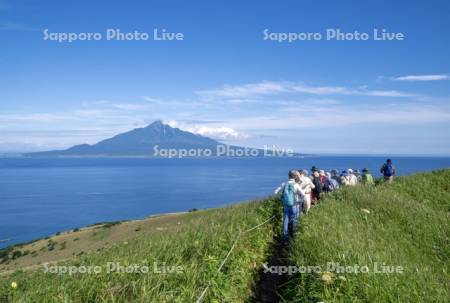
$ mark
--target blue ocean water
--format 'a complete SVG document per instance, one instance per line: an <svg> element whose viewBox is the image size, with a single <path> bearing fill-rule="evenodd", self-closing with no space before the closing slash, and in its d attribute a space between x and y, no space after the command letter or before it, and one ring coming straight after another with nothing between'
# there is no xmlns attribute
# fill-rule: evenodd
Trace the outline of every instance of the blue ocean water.
<svg viewBox="0 0 450 303"><path fill-rule="evenodd" d="M142 218L155 214L188 210L194 208L203 208L214 207L270 195L285 178L289 169L311 168L312 164L324 170L368 167L376 176L385 158L379 157L347 157L315 156L302 158L248 158L226 159L152 159L98 158L48 159L6 158L0 159L0 247L31 240L49 235L56 232L80 227L98 222ZM450 167L450 158L412 157L393 158L400 174L409 174L417 172Z"/></svg>

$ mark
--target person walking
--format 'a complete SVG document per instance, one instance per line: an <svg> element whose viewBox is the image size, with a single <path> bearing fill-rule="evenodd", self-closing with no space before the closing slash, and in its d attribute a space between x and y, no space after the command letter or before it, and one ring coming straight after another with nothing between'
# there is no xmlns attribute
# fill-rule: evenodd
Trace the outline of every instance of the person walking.
<svg viewBox="0 0 450 303"><path fill-rule="evenodd" d="M319 204L320 202L320 197L323 191L323 184L321 181L320 175L318 169L314 170L312 175L311 178L313 185L314 183L314 188L312 191L312 204Z"/></svg>
<svg viewBox="0 0 450 303"><path fill-rule="evenodd" d="M350 167L347 171L347 175L348 185L353 186L357 185L358 181L358 180L353 171Z"/></svg>
<svg viewBox="0 0 450 303"><path fill-rule="evenodd" d="M387 159L386 161L381 168L380 171L383 175L385 181L390 183L391 182L392 182L396 173L396 168L393 164L391 159Z"/></svg>
<svg viewBox="0 0 450 303"><path fill-rule="evenodd" d="M372 176L367 168L365 168L361 171L363 172L362 179L362 183L366 185L372 185L376 184L374 182L373 176Z"/></svg>
<svg viewBox="0 0 450 303"><path fill-rule="evenodd" d="M300 186L303 190L305 194L303 208L303 210L306 214L310 210L312 197L312 190L316 187L308 176L308 171L306 170L302 170L300 171L299 184Z"/></svg>
<svg viewBox="0 0 450 303"><path fill-rule="evenodd" d="M360 172L357 168L356 170L355 168L354 175L357 179L357 183L361 183L362 181L362 177Z"/></svg>
<svg viewBox="0 0 450 303"><path fill-rule="evenodd" d="M326 172L326 175L328 179L329 192L334 191L339 188L339 184L337 180L334 178L333 177L330 172Z"/></svg>
<svg viewBox="0 0 450 303"><path fill-rule="evenodd" d="M281 194L281 200L283 207L283 226L282 231L283 243L287 245L289 238L289 227L291 224L291 237L295 234L296 229L300 216L299 212L301 211L300 206L305 196L305 194L303 190L298 183L294 182L298 175L298 171L292 170L288 174L288 180L286 183L282 183L275 191L275 195Z"/></svg>
<svg viewBox="0 0 450 303"><path fill-rule="evenodd" d="M338 184L339 186L341 183L341 179L339 175L339 173L337 169L333 169L332 171L331 169L331 178L335 180Z"/></svg>
<svg viewBox="0 0 450 303"><path fill-rule="evenodd" d="M340 182L341 186L349 186L350 184L350 183L347 171L345 170L344 169L341 173L340 178Z"/></svg>
<svg viewBox="0 0 450 303"><path fill-rule="evenodd" d="M326 192L331 192L333 190L329 179L324 170L319 170L320 181L323 185L323 192L328 193Z"/></svg>

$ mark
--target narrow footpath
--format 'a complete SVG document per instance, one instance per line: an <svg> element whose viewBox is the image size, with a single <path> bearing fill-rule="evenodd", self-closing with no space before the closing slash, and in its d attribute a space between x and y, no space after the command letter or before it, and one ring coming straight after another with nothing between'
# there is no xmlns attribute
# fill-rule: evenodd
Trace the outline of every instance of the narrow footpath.
<svg viewBox="0 0 450 303"><path fill-rule="evenodd" d="M274 303L282 301L280 296L283 289L290 280L296 278L296 275L289 275L286 273L281 274L273 273L262 267L256 279L256 283L253 289L253 296L250 301L253 303ZM271 248L271 253L267 260L267 267L270 268L273 266L290 266L288 255L289 245L283 244L280 234L280 224L275 224L274 227L276 230L273 244Z"/></svg>

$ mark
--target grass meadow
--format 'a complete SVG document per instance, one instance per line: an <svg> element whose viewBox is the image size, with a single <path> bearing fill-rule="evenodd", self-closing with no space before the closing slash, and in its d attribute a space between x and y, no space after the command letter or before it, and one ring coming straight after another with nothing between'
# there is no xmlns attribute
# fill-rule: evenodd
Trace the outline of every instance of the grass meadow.
<svg viewBox="0 0 450 303"><path fill-rule="evenodd" d="M286 302L449 302L450 290L450 171L446 170L398 178L393 184L381 183L376 187L360 186L353 188L344 188L326 197L323 202L304 218L294 243L289 248L290 262L297 266L318 265L325 269L320 273L313 272L301 274L291 280L283 295ZM370 273L352 273L345 269L337 273L336 264L343 266L366 265L370 269ZM386 273L392 270L391 266L402 266L403 273ZM327 273L327 264L331 270ZM383 264L389 268L382 268Z"/></svg>
<svg viewBox="0 0 450 303"><path fill-rule="evenodd" d="M207 284L211 285L206 294L204 302L244 302L249 299L255 278L260 265L267 256L269 246L273 240L275 219L257 229L241 237L221 272L216 271L241 230L245 230L262 222L273 216L275 201L269 201L246 203L219 209L200 211L184 214L180 221L175 223L177 227L149 236L143 235L129 241L119 243L107 249L85 254L68 261L58 263L58 266L75 266L79 268L92 268L91 273L60 274L44 272L44 267L33 270L18 271L12 274L0 276L0 302L152 302L195 302ZM138 272L127 273L115 269L108 271L107 262L118 263L123 267L139 265ZM96 273L93 266L103 266L102 271ZM145 267L150 268L149 273L139 273ZM11 287L11 283L17 283L17 288Z"/></svg>
<svg viewBox="0 0 450 303"><path fill-rule="evenodd" d="M288 302L448 302L450 289L450 169L398 178L391 184L380 182L375 186L361 186L343 188L324 197L320 205L315 206L302 219L296 237L286 249L287 263L305 272L290 276L287 283L279 286L280 300ZM281 204L276 198L240 204L223 208L197 211L180 215L169 221L157 232L144 232L127 241L121 240L111 246L85 253L54 264L75 267L103 266L102 272L66 274L45 273L41 267L31 269L19 268L15 272L0 275L0 302L195 302L205 287L210 285L202 302L250 302L255 289L265 290L257 287L263 263L272 257L274 244L281 227ZM106 272L106 262L118 263L124 267L137 265L149 267L149 273ZM221 271L216 271L233 244L238 233L261 223L275 215L274 219L241 237ZM308 272L308 266L322 269Z"/></svg>

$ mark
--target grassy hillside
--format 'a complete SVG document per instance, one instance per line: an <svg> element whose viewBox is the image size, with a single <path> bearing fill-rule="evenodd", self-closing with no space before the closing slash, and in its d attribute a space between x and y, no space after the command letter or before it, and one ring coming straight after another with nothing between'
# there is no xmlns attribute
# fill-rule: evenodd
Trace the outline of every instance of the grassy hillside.
<svg viewBox="0 0 450 303"><path fill-rule="evenodd" d="M275 302L273 289L287 302L448 302L450 289L450 170L399 178L393 183L345 188L327 196L302 219L296 238L287 248L273 242L280 230L280 202L275 199L242 204L228 207L113 224L102 224L53 236L53 237L13 248L0 266L0 302L195 302L206 286L210 285L202 302ZM92 273L58 274L44 272L40 263L59 259L57 265L91 269ZM271 266L295 266L305 272L287 277L271 273L262 274L265 261ZM216 271L239 233L276 215L274 219L241 237L221 272ZM107 272L107 262L120 263L122 268L136 264L149 269L148 273ZM335 268L327 268L330 264L339 265L340 274ZM101 266L101 272L95 273L95 265ZM257 301L252 291L262 300Z"/></svg>
<svg viewBox="0 0 450 303"><path fill-rule="evenodd" d="M41 263L49 262L60 261L84 254L91 251L106 249L114 244L124 242L144 235L149 236L156 233L165 233L167 230L176 228L178 223L185 223L190 217L186 216L182 213L175 213L151 217L140 220L99 223L86 227L63 232L59 232L55 235L27 243L13 246L0 250L0 273L11 272L18 268L37 268Z"/></svg>
<svg viewBox="0 0 450 303"><path fill-rule="evenodd" d="M327 273L305 273L293 278L285 289L283 295L286 301L291 302L448 302L450 293L450 170L398 178L394 184L382 184L376 187L366 187L346 188L328 197L303 220L295 242L289 249L290 261L295 266L321 266L326 271L327 262L338 263L343 266L368 265L370 273L336 273L335 269ZM374 273L374 263L383 264L404 267L404 273Z"/></svg>
<svg viewBox="0 0 450 303"><path fill-rule="evenodd" d="M109 248L77 256L73 260L58 263L58 265L77 266L81 268L91 268L91 273L61 274L45 273L42 267L0 276L0 302L161 302L194 302L207 284L212 283L205 297L205 302L216 300L220 302L244 302L250 297L254 279L261 263L267 256L269 246L273 239L275 219L242 237L221 272L217 274L217 269L232 245L238 232L258 224L273 216L275 201L266 201L242 204L225 208L194 212L179 215L176 222L169 221L159 232L145 233L125 242L121 242ZM106 262L119 262L121 266L140 265L137 273L123 273L114 269L108 274ZM139 273L146 265L150 273ZM96 271L95 265L102 267L101 272ZM12 288L11 283L16 283L18 287Z"/></svg>

